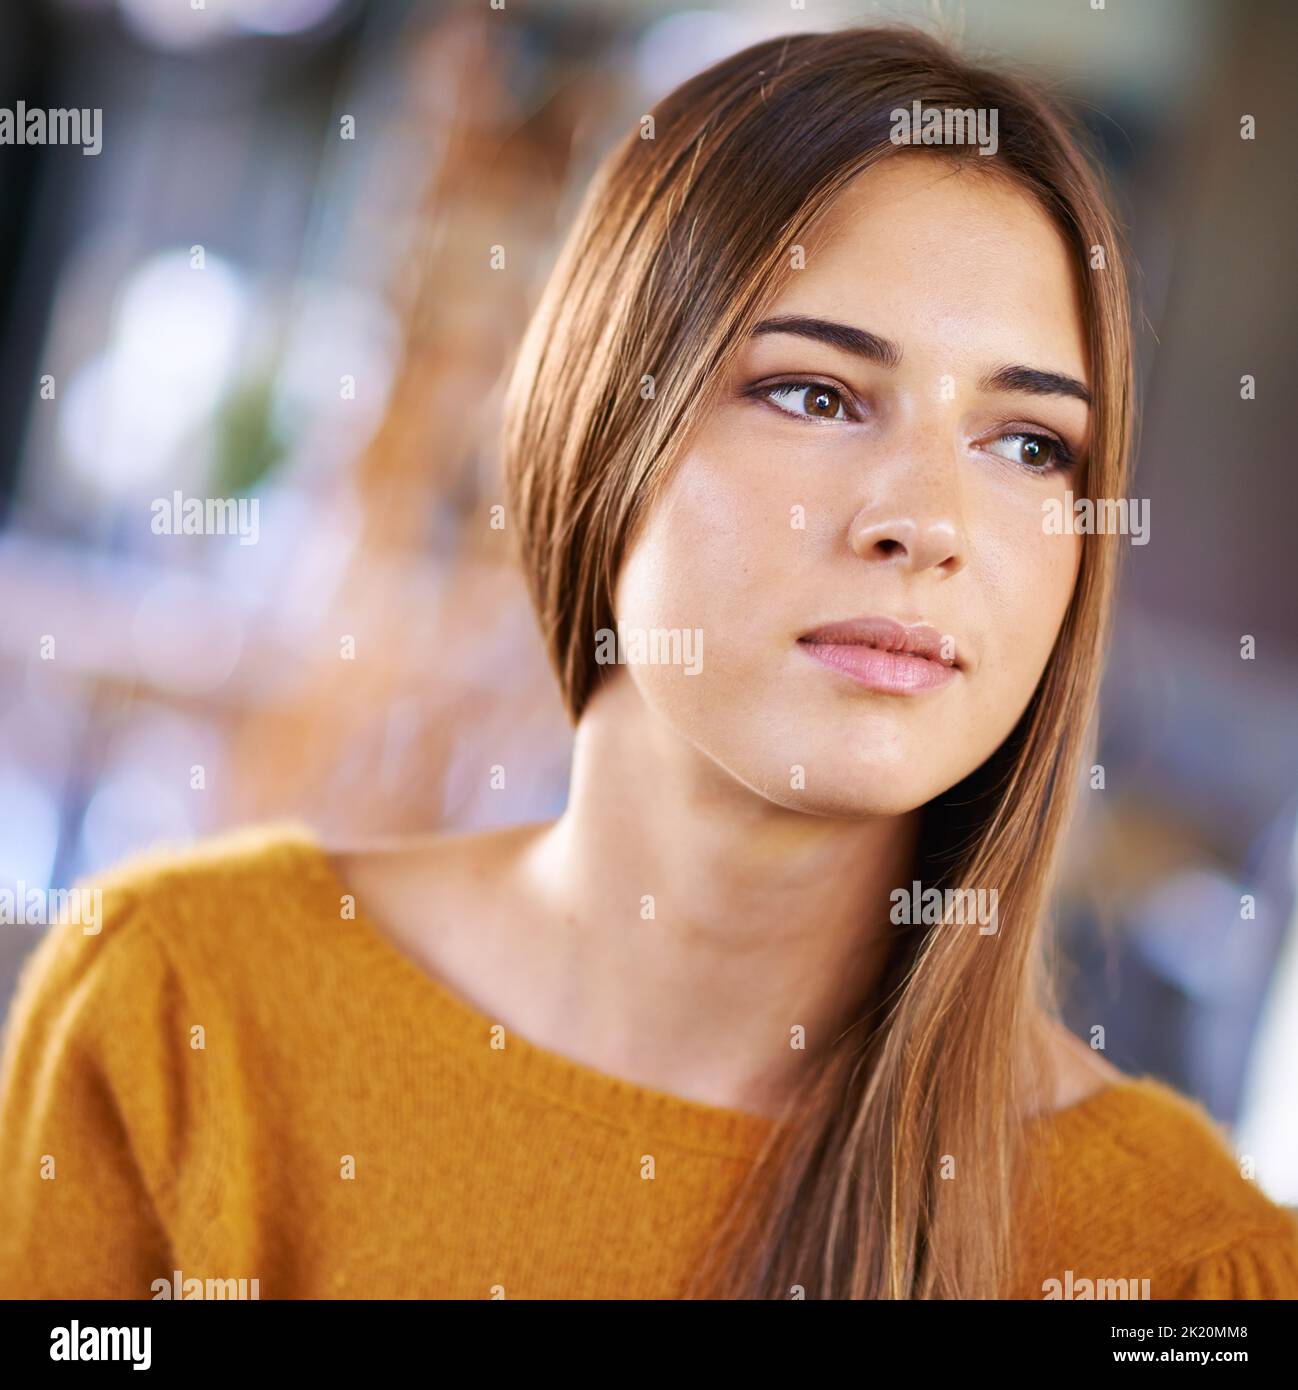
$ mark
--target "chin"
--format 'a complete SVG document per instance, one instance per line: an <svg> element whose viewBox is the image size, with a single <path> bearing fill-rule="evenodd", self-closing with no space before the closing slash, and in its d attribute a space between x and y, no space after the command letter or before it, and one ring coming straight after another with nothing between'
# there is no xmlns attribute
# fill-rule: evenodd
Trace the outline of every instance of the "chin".
<svg viewBox="0 0 1298 1390"><path fill-rule="evenodd" d="M784 808L827 819L858 820L890 819L913 812L925 803L904 788L892 788L870 783L868 779L862 782L849 785L826 786L813 795L809 792L784 792L768 798Z"/></svg>
<svg viewBox="0 0 1298 1390"><path fill-rule="evenodd" d="M727 770L751 789L776 806L810 815L840 819L892 818L915 811L959 780L947 777L931 766L932 751L906 748L903 755L892 758L864 755L842 748L819 748L809 753L803 745L800 756L790 749L787 760L764 758L761 766L743 769L732 766ZM794 785L794 768L801 768L800 785Z"/></svg>

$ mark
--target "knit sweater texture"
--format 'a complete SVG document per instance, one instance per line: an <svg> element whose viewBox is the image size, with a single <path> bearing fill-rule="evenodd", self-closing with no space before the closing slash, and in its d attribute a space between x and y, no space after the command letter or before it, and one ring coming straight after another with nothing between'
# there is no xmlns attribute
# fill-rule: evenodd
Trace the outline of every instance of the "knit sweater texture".
<svg viewBox="0 0 1298 1390"><path fill-rule="evenodd" d="M0 1298L148 1298L240 1279L261 1298L678 1298L773 1120L690 1100L607 1074L534 1044L499 1024L403 954L350 900L330 858L304 825L267 825L137 857L86 883L103 889L99 932L69 919L47 929L26 962L5 1027L0 1072ZM1048 1200L1022 1213L1025 1244L1009 1297L1120 1297L1118 1279L1153 1298L1298 1298L1298 1218L1251 1182L1207 1112L1155 1078L1140 1075L1031 1122L1031 1158Z"/></svg>

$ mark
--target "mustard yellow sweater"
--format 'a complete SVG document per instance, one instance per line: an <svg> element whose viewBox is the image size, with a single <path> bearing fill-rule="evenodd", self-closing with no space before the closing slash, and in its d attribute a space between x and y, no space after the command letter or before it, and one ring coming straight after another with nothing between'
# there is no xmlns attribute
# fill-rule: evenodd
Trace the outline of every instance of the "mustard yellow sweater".
<svg viewBox="0 0 1298 1390"><path fill-rule="evenodd" d="M70 922L51 927L28 962L7 1025L0 1079L0 1297L142 1298L203 1288L185 1280L255 1280L259 1298L675 1297L771 1121L694 1102L612 1077L510 1035L493 1047L493 1021L423 972L363 917L342 913L343 886L309 832L291 825L214 838L193 849L136 859L94 882L104 890L100 932ZM1014 1296L1085 1296L1088 1280L1149 1279L1150 1297L1298 1298L1298 1221L1245 1178L1204 1111L1148 1076L1110 1088L1033 1126L1052 1198L1034 1220Z"/></svg>

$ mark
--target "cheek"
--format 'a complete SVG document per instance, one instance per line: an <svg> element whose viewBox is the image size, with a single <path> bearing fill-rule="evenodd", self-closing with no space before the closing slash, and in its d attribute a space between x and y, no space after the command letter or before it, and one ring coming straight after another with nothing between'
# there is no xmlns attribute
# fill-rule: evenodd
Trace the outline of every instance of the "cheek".
<svg viewBox="0 0 1298 1390"><path fill-rule="evenodd" d="M767 692L775 660L782 564L771 562L781 544L781 513L732 447L701 448L682 460L623 559L615 596L615 615L621 631L680 630L683 650L697 654L693 664L634 664L628 673L644 699L683 733L709 747L725 741L727 728Z"/></svg>
<svg viewBox="0 0 1298 1390"><path fill-rule="evenodd" d="M1057 637L1074 588L1081 555L1081 536L1047 534L1036 519L992 532L979 560L986 586L987 640L982 673L988 686L995 684L997 693L1025 704L1041 675Z"/></svg>
<svg viewBox="0 0 1298 1390"><path fill-rule="evenodd" d="M681 462L624 560L617 590L618 621L634 625L686 626L701 628L712 652L720 656L723 647L742 649L761 627L763 591L771 577L761 558L768 555L780 520L758 495L758 489L747 486L741 460L728 458L724 449L692 454Z"/></svg>

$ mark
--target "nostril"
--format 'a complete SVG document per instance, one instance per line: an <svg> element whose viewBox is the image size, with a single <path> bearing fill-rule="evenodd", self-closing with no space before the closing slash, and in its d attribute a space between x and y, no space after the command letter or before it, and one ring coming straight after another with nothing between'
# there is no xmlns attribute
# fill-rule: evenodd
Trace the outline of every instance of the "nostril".
<svg viewBox="0 0 1298 1390"><path fill-rule="evenodd" d="M905 548L901 542L891 539L882 539L876 543L876 549L882 554L886 556L891 556L898 552L904 552Z"/></svg>

